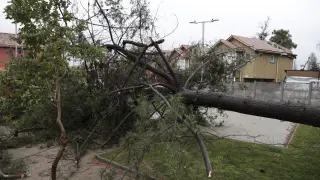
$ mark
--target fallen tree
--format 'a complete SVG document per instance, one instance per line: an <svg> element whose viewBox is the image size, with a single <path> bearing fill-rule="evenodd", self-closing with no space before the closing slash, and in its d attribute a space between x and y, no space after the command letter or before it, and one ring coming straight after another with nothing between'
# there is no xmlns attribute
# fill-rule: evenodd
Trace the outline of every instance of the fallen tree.
<svg viewBox="0 0 320 180"><path fill-rule="evenodd" d="M13 64L10 79L22 79L21 82L8 81L11 88L17 91L14 98L10 93L3 93L9 97L6 103L10 104L10 97L17 103L12 106L21 105L21 109L31 112L37 110L37 100L49 104L55 79L49 74L56 74L57 69L53 68L57 62L64 67L73 59L79 59L81 64L79 73L85 71L85 80L79 78L75 80L84 91L92 93L83 99L94 99L83 106L72 107L82 103L75 101L63 115L75 114L74 126L76 130L86 129L90 121L95 123L98 118L104 119L102 129L114 127L105 137L108 143L125 121L131 121L122 133L133 132L138 118L140 118L134 110L142 104L142 99L147 99L148 104L142 109L154 108L146 120L154 124L161 123L161 121L152 121L151 116L157 111L163 119L163 112L178 109L183 106L196 111L199 106L212 107L236 112L320 127L320 112L318 108L306 105L292 103L268 102L236 97L223 94L203 91L206 87L214 86L219 87L239 68L248 63L241 58L230 63L226 63L219 52L210 51L194 58L198 66L185 73L187 77L180 77L181 72L174 68L170 59L164 54L159 46L165 39L153 40L153 29L150 34L148 28L154 23L146 6L146 1L139 0L131 1L133 5L132 12L127 14L112 0L108 0L103 4L96 0L92 0L93 10L85 9L88 14L88 19L82 19L68 11L70 1L51 1L50 2L42 1L33 2L29 1L13 1L6 9L7 17L22 25L21 37L29 47L32 57L25 57L24 62L29 63L21 69L20 63ZM198 143L205 162L207 177L214 173L203 138L195 125L188 122L188 112L184 111L176 116L174 121L170 121L170 127L182 124L189 130ZM62 112L60 105L60 84L57 83L56 106L58 113L57 122L61 132L61 149L52 165L52 178L55 179L57 166L67 144L66 134L61 119L70 119L61 116ZM97 23L92 23L93 17L101 22L100 26L107 28L102 30L108 37L106 42L93 30ZM203 81L199 82L197 76L204 67L206 73L203 77ZM181 96L180 102L176 106L169 100ZM72 83L61 82L65 90L71 87ZM62 97L62 101L80 90L76 90ZM157 86L162 86L167 92L157 91ZM43 77L34 83L34 77ZM3 88L11 92L10 87L7 86ZM123 40L123 37L133 37L128 40ZM72 72L68 66L66 74ZM44 24L50 18L52 23ZM31 93L31 95L23 96L25 92ZM44 122L52 126L52 121ZM140 91L148 88L153 91ZM52 111L46 109L49 116ZM80 93L76 98L83 97ZM31 17L26 22L25 17ZM38 66L38 71L32 71ZM156 105L163 106L162 110ZM195 85L199 89L192 89ZM109 9L104 9L105 4ZM80 122L85 122L82 127ZM22 69L22 71L13 71ZM21 74L25 72L29 74Z"/></svg>
<svg viewBox="0 0 320 180"><path fill-rule="evenodd" d="M115 44L111 44L104 46L110 49L113 49L126 56L130 60L134 62L138 61L139 66L159 76L160 76L168 82L164 87L168 88L172 92L178 94L180 93L185 100L185 103L199 106L212 107L252 115L270 118L277 119L285 121L304 124L313 126L318 127L320 126L320 108L312 106L298 103L286 102L265 101L255 100L248 98L234 97L236 96L226 95L222 93L215 93L203 91L191 90L185 89L179 86L175 79L175 77L171 66L167 63L166 64L170 74L155 68L146 63L141 57L139 58L133 54L129 53L126 49ZM163 55L163 53L159 48L157 53L162 57L164 62L169 62ZM158 44L164 42L164 40L161 40L154 43L155 46L158 46Z"/></svg>
<svg viewBox="0 0 320 180"><path fill-rule="evenodd" d="M185 90L181 92L182 97L183 96L186 103L200 106L220 108L220 109L232 111L237 112L244 114L253 115L263 117L270 118L296 123L309 125L317 127L320 127L320 112L319 107L316 107L299 103L284 102L268 101L255 100L248 98L238 97L222 94L224 93L216 93L200 91L195 91Z"/></svg>

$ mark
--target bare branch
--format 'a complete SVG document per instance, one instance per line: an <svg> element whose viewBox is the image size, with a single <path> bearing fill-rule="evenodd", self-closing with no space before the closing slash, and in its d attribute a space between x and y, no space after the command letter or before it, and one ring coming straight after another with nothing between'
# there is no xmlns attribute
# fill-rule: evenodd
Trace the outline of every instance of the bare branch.
<svg viewBox="0 0 320 180"><path fill-rule="evenodd" d="M184 89L185 87L186 89L189 82L196 73L204 67L210 62L210 61L211 60L207 61L201 65L191 74L187 80L184 85Z"/></svg>
<svg viewBox="0 0 320 180"><path fill-rule="evenodd" d="M180 89L180 87L174 72L173 71L173 70L169 63L168 62L167 58L164 55L158 44L153 41L151 37L150 39L151 41L154 45L160 55L164 62L166 66L174 81L174 85L175 85L177 89Z"/></svg>
<svg viewBox="0 0 320 180"><path fill-rule="evenodd" d="M163 37L161 38L163 39L169 36L174 33L179 26L179 22L178 18L176 14L174 14L175 17L177 22L176 26L171 32L167 34Z"/></svg>
<svg viewBox="0 0 320 180"><path fill-rule="evenodd" d="M174 84L174 81L170 75L160 70L155 68L150 65L145 63L145 62L141 60L139 61L139 65L140 67L144 67L148 70L162 77L169 82L169 83ZM125 56L130 60L134 62L136 62L135 61L137 57L134 55L130 53L125 49L122 47L115 44L112 45L108 44L103 46L107 48L108 49L112 49L117 51L121 53Z"/></svg>
<svg viewBox="0 0 320 180"><path fill-rule="evenodd" d="M107 16L103 10L99 2L97 1L99 0L95 0L95 2L98 6L100 11L106 20L108 25L108 28L111 40L113 44L116 44L114 40L111 28L111 25L109 20Z"/></svg>
<svg viewBox="0 0 320 180"><path fill-rule="evenodd" d="M211 177L213 172L213 170L206 146L203 140L200 136L198 132L194 131L188 122L185 121L183 117L178 114L177 114L179 119L186 124L186 125L188 129L195 137L198 143L202 153L204 160L206 168L206 170L208 177ZM172 107L167 99L158 91L151 85L148 86L156 93L156 94L160 96L167 105L168 107L172 108Z"/></svg>
<svg viewBox="0 0 320 180"><path fill-rule="evenodd" d="M137 58L129 73L122 86L123 87L124 87L134 71L139 62L142 58L143 57L145 52L147 51L148 47L149 46L145 46L140 54Z"/></svg>

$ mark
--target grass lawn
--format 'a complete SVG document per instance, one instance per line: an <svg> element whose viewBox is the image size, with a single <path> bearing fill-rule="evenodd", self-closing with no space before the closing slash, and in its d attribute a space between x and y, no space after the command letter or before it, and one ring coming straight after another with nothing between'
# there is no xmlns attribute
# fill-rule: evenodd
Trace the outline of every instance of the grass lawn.
<svg viewBox="0 0 320 180"><path fill-rule="evenodd" d="M300 125L294 135L293 141L289 147L285 148L249 143L228 139L207 139L206 143L215 171L213 179L239 179L286 180L294 180L298 179L305 180L320 180L320 128L310 127L311 126ZM153 145L152 151L145 156L144 161L141 165L141 170L149 174L153 175L158 172L167 179L206 179L204 163L196 141L192 141L184 150L188 157L184 159L188 162L188 167L182 167L187 171L179 171L183 175L180 177L174 177L174 172L169 172L174 167L179 166L175 160L176 156L170 155L173 152L167 153L177 145L173 144L157 143ZM124 165L130 166L127 159L128 152L124 151L116 157L114 161ZM111 159L119 152L115 151L104 155L107 159ZM199 176L187 176L191 172ZM182 178L185 174L186 178Z"/></svg>

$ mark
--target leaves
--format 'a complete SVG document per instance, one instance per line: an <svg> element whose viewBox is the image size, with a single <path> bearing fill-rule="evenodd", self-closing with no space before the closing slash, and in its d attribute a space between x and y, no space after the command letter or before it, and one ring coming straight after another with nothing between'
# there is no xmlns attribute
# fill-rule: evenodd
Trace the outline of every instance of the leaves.
<svg viewBox="0 0 320 180"><path fill-rule="evenodd" d="M289 30L280 29L278 30L273 30L272 35L272 37L270 39L271 42L274 42L282 46L291 50L297 48L297 44L295 44L292 40L292 36L289 32Z"/></svg>

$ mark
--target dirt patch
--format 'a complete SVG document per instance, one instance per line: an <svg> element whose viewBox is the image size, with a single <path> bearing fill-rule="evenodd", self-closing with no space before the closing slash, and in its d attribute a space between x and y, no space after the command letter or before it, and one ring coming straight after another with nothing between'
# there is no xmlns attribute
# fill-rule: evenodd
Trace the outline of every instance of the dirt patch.
<svg viewBox="0 0 320 180"><path fill-rule="evenodd" d="M17 163L22 160L23 160L27 168L27 172L30 176L24 179L27 180L50 180L50 175L51 165L59 149L56 145L48 148L41 145L31 147L23 147L21 148L9 149L8 152L12 157L11 163ZM101 173L108 165L104 163L101 163L95 159L95 155L100 154L107 151L94 150L96 151L88 151L84 157L83 156L79 164L80 166L78 170L77 168L73 154L71 149L67 148L65 153L58 165L57 171L57 175L58 179L78 180L101 179ZM103 179L120 179L124 173L120 171L109 166L106 170L105 174Z"/></svg>

